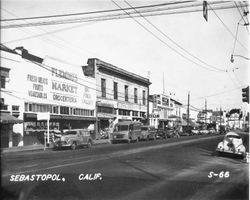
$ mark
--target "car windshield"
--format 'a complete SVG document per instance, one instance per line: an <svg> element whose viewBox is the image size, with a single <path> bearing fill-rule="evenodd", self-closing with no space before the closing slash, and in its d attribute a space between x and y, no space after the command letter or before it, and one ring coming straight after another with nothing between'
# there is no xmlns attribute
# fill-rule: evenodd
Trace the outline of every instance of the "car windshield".
<svg viewBox="0 0 250 200"><path fill-rule="evenodd" d="M128 125L117 125L115 129L115 131L127 131L128 129Z"/></svg>
<svg viewBox="0 0 250 200"><path fill-rule="evenodd" d="M148 128L146 127L141 127L141 130L146 131L144 130L148 130Z"/></svg>
<svg viewBox="0 0 250 200"><path fill-rule="evenodd" d="M225 137L230 138L242 139L241 138L240 136L233 135L229 135Z"/></svg>
<svg viewBox="0 0 250 200"><path fill-rule="evenodd" d="M62 134L64 135L76 135L77 133L77 131L67 131Z"/></svg>

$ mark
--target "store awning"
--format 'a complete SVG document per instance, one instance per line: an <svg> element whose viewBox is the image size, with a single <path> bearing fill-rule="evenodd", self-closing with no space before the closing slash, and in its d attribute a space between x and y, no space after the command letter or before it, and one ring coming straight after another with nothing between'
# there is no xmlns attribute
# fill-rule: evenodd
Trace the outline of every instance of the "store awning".
<svg viewBox="0 0 250 200"><path fill-rule="evenodd" d="M168 118L169 120L174 121L181 121L181 118L179 116L175 115L169 115Z"/></svg>
<svg viewBox="0 0 250 200"><path fill-rule="evenodd" d="M5 124L10 124L21 123L24 121L22 120L21 120L13 116L8 113L2 113L1 111L0 116L0 123Z"/></svg>
<svg viewBox="0 0 250 200"><path fill-rule="evenodd" d="M114 106L115 105L106 103L98 102L97 102L97 106L103 107L114 108Z"/></svg>

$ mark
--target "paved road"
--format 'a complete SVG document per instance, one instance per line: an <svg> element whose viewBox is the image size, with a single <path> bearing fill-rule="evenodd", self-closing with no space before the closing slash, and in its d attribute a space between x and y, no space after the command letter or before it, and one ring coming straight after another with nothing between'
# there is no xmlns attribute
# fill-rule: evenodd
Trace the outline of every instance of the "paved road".
<svg viewBox="0 0 250 200"><path fill-rule="evenodd" d="M131 144L117 144L113 145L109 144L97 146L90 149L82 149L74 151L68 150L59 151L19 152L4 154L2 156L2 185L6 199L53 199L120 199L124 200L139 199L210 199L248 199L248 175L248 164L244 163L243 160L227 157L223 157L213 156L212 153L223 136L200 136L184 137L177 139L173 139L135 143ZM58 174L60 181L42 180L46 176L38 177L43 174L51 174L55 178ZM27 180L22 182L13 180L21 180L20 176L13 176L16 174L23 175ZM27 181L33 175L35 175L35 181Z"/></svg>

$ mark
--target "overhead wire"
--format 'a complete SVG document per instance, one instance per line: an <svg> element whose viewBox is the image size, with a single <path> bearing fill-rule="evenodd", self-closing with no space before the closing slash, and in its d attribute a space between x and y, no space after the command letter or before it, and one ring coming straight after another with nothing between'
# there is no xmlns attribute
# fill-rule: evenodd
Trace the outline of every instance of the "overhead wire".
<svg viewBox="0 0 250 200"><path fill-rule="evenodd" d="M68 50L68 46L64 45L52 40L53 39L47 38L48 39L38 38L45 42L50 44L53 43L62 50L72 53L74 52ZM16 16L16 17L18 16L13 13L5 9L3 9L3 10L11 15ZM39 27L35 27L35 28L40 30L46 33L47 36L47 31L46 31L43 29ZM58 36L55 38L64 42L68 42L66 40L62 39ZM21 29L20 30L22 31L29 34L30 31L32 33L29 29L29 31L27 30L26 32L26 28L25 30ZM76 53L80 56L81 56L83 55L78 52L76 52L74 48L71 49L75 51L75 53ZM65 46L67 48L64 48ZM7 43L2 43L5 44ZM24 28L26 27L22 27ZM62 46L63 48L61 48Z"/></svg>
<svg viewBox="0 0 250 200"><path fill-rule="evenodd" d="M192 101L198 101L196 100L206 99L212 97L219 96L223 94L233 92L242 88L246 86L244 85L240 85L242 86L236 86L238 87L229 90L217 93L212 94L205 96L200 97L192 99Z"/></svg>
<svg viewBox="0 0 250 200"><path fill-rule="evenodd" d="M165 33L161 30L149 20L145 17L137 10L130 4L125 0L125 4L126 2L130 7L135 9L136 13L137 11L139 15L140 14L141 17L145 20L159 32L163 35L178 47L184 51L185 52L192 57L196 59L207 66L219 71L224 72L226 72L226 70L223 70L212 66L206 63L202 60L196 56L192 54L187 50L180 45L171 38Z"/></svg>
<svg viewBox="0 0 250 200"><path fill-rule="evenodd" d="M49 15L43 16L29 17L9 19L0 19L0 21L9 21L26 20L38 19L51 18L65 17L72 16L81 15L96 14L105 13L121 11L121 9L111 9L107 10L91 11L90 12L72 13L56 15ZM136 9L146 8L159 7L160 7L168 5L180 4L190 2L194 2L192 1L175 1L173 2L157 4L148 5L140 6L136 7ZM131 10L131 8L123 8L126 10Z"/></svg>
<svg viewBox="0 0 250 200"><path fill-rule="evenodd" d="M223 25L224 27L230 34L234 39L237 39L236 40L245 50L249 51L248 48L247 48L236 38L235 38L234 34L232 32L222 20L215 11L210 4L208 4L211 9L215 15Z"/></svg>
<svg viewBox="0 0 250 200"><path fill-rule="evenodd" d="M247 23L244 18L244 12L245 12L243 9L243 16L236 2L234 2L236 6L238 11L242 18L245 24L244 24L249 35L249 29L248 31ZM241 5L239 1L240 7ZM242 7L241 6L241 8L242 8Z"/></svg>
<svg viewBox="0 0 250 200"><path fill-rule="evenodd" d="M130 16L132 19L144 29L157 39L161 42L166 46L176 53L180 55L180 56L193 63L199 67L200 67L209 71L215 72L219 72L217 71L216 71L207 67L203 66L196 62L192 60L183 54L178 51L163 40L155 34L141 23L136 19L132 16ZM122 9L116 2L112 0L113 3ZM125 12L129 15L130 15L127 11L123 11Z"/></svg>
<svg viewBox="0 0 250 200"><path fill-rule="evenodd" d="M109 15L96 17L96 16L91 18L91 17L80 18L61 20L62 21L57 21L39 22L30 23L22 24L17 24L9 26L2 25L2 29L11 28L18 28L26 26L29 27L34 26L53 25L66 24L73 23L77 23L95 21L104 21L118 19L122 19L127 18L129 17L123 14L112 14L114 15ZM146 12L152 12L154 13L145 14L145 16L151 16L164 15L175 14L186 13L202 11L202 8L201 8L194 10L190 10L166 12L164 13L165 12L160 13L155 10L149 10ZM226 5L228 6L216 7L213 9L224 9L235 8L235 5ZM228 2L219 1L221 2L211 2L210 4L226 3ZM182 8L185 8L190 6L182 6ZM200 4L198 1L199 5L194 5L196 6L200 6ZM137 16L133 16L135 17L139 17L138 14ZM194 7L192 4L190 7ZM133 14L135 13L131 13L131 15ZM172 10L174 9L172 8L171 8Z"/></svg>
<svg viewBox="0 0 250 200"><path fill-rule="evenodd" d="M72 81L74 80L69 79L66 77L64 77L65 79L77 84L81 86L87 87L92 90L95 90L97 92L102 92L102 90L100 89L98 90L97 88L101 88L101 85L98 85L95 83L90 82L83 79L81 78L77 78L80 80L84 82L86 82L93 85L93 86L97 86L98 87L96 88L91 87L88 85L81 83L77 81ZM53 72L52 68L55 69L59 70L58 68L52 67L46 64L40 63L39 63L25 59L26 61L34 64L50 72ZM117 94L118 92L118 97L122 99L125 97L123 92L119 92L118 90ZM134 99L134 96L132 95L128 95L129 100ZM106 92L107 95L113 96L114 94L115 93ZM106 90L114 91L113 90L113 89L106 88ZM137 100L143 100L143 98L139 98L138 96ZM18 55L22 56L19 54L18 54Z"/></svg>

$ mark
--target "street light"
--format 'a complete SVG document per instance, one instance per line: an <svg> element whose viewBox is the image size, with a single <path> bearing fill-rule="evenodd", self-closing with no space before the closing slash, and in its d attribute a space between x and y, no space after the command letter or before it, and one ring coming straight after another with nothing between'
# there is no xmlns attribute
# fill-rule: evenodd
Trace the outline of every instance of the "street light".
<svg viewBox="0 0 250 200"><path fill-rule="evenodd" d="M243 56L239 55L233 55L232 53L231 58L230 60L232 64L234 62L234 58L232 57L236 56L234 57L240 57L247 60L250 60L250 58Z"/></svg>

